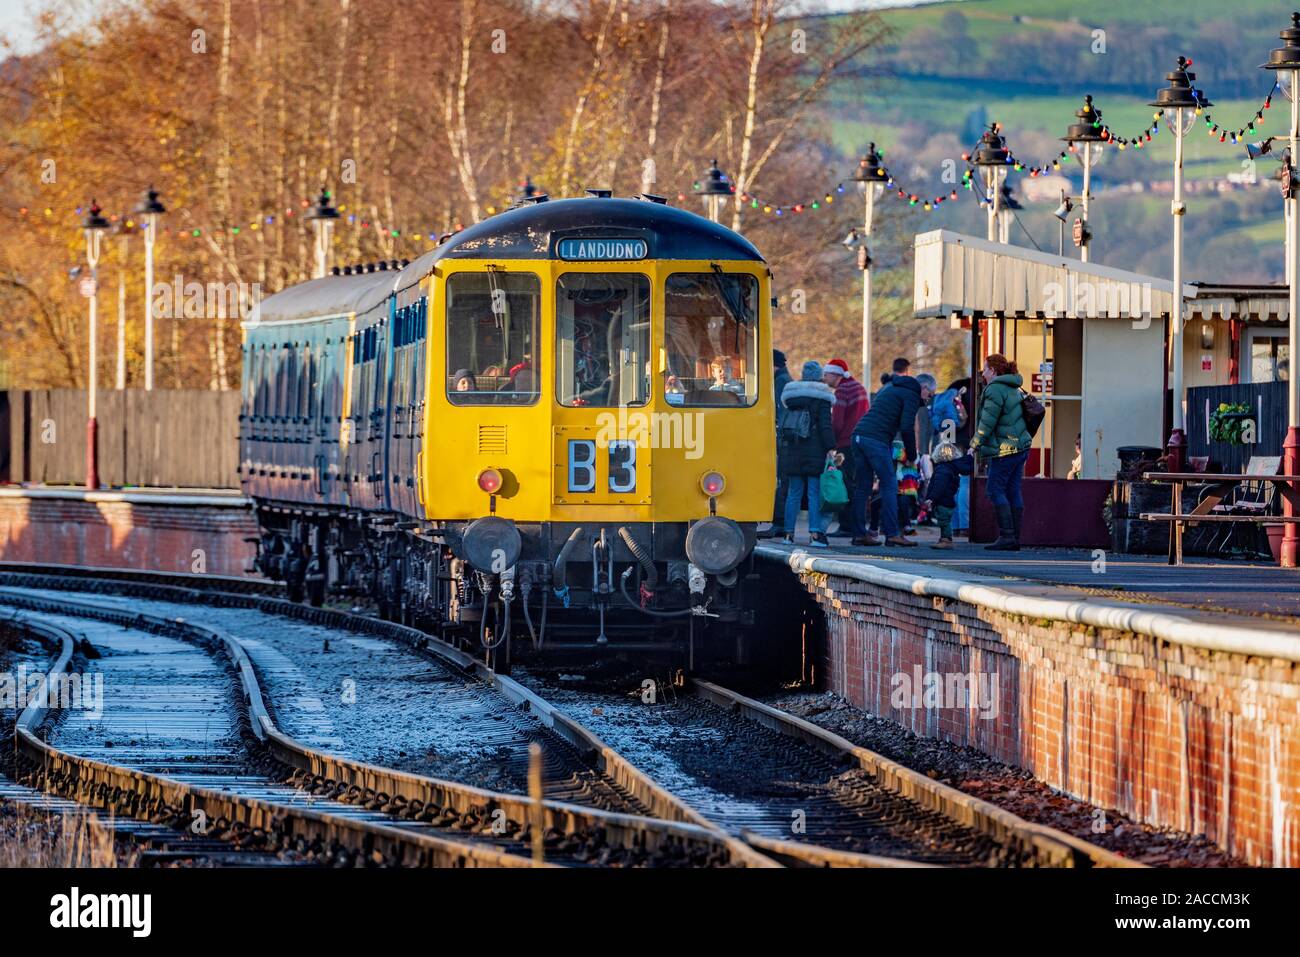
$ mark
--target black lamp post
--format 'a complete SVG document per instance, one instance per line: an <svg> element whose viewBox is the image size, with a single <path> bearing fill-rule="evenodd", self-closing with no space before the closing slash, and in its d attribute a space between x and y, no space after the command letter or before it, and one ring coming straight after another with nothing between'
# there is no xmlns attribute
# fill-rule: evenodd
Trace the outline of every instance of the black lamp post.
<svg viewBox="0 0 1300 957"><path fill-rule="evenodd" d="M1166 75L1167 86L1159 90L1151 106L1159 108L1175 139L1174 176L1174 194L1170 212L1174 218L1173 311L1170 324L1170 336L1172 359L1171 385L1172 395L1172 426L1167 445L1169 471L1182 471L1185 464L1186 447L1183 387L1184 347L1182 335L1184 304L1182 278L1183 224L1186 208L1183 198L1183 141L1199 110L1212 104L1192 85L1196 75L1188 70L1191 61L1180 55L1175 69Z"/></svg>
<svg viewBox="0 0 1300 957"><path fill-rule="evenodd" d="M100 259L102 236L110 227L109 220L102 216L102 208L92 199L91 205L82 225L87 247L87 259L90 270L87 284L83 285L82 291L89 301L89 348L87 389L88 412L86 458L86 489L98 489L96 397L97 387L97 264Z"/></svg>
<svg viewBox="0 0 1300 957"><path fill-rule="evenodd" d="M998 221L1001 204L1001 187L1006 179L1010 156L1003 138L998 131L998 126L994 122L984 134L972 158L972 163L980 169L988 202L987 239L991 242L996 242L998 237Z"/></svg>
<svg viewBox="0 0 1300 957"><path fill-rule="evenodd" d="M1273 71L1279 86L1290 101L1289 154L1281 171L1282 188L1288 211L1288 237L1287 250L1289 282L1288 349L1288 428L1283 447L1283 472L1288 475L1300 475L1300 386L1297 382L1295 357L1300 335L1300 273L1296 266L1300 261L1300 192L1293 162L1300 153L1300 23L1300 13L1292 13L1291 26L1279 32L1284 46L1272 51L1268 62L1261 67ZM1294 521L1284 524L1280 563L1285 567L1296 567L1300 562L1300 531ZM1294 519L1300 512L1300 483L1291 483L1289 495L1284 496L1284 515Z"/></svg>
<svg viewBox="0 0 1300 957"><path fill-rule="evenodd" d="M316 202L310 209L305 219L312 224L315 236L315 269L312 278L322 278L328 274L328 262L334 225L340 217L340 213L331 203L331 193L323 187Z"/></svg>
<svg viewBox="0 0 1300 957"><path fill-rule="evenodd" d="M717 160L713 159L702 180L695 183L695 191L702 197L708 218L715 223L720 221L721 212L733 192L729 179L718 167Z"/></svg>
<svg viewBox="0 0 1300 957"><path fill-rule="evenodd" d="M1082 108L1074 113L1078 121L1070 126L1063 140L1068 144L1068 148L1083 169L1083 183L1080 201L1081 212L1080 221L1080 256L1083 263L1090 260L1090 242L1091 236L1089 225L1091 168L1100 160L1103 154L1105 138L1102 132L1101 111L1093 107L1091 95L1086 95Z"/></svg>

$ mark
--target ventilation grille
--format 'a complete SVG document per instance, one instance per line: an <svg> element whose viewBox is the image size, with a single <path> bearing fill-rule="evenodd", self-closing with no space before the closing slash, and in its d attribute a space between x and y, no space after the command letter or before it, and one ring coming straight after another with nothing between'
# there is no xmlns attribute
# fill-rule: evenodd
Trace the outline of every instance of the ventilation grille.
<svg viewBox="0 0 1300 957"><path fill-rule="evenodd" d="M478 451L479 455L488 454L507 454L507 435L506 426L498 425L478 425Z"/></svg>

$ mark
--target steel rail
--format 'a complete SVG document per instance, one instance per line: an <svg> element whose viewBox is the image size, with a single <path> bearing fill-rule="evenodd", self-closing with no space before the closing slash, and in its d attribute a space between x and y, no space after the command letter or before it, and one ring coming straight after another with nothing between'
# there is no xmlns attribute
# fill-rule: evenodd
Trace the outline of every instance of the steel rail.
<svg viewBox="0 0 1300 957"><path fill-rule="evenodd" d="M57 603L0 587L0 600L13 605L181 632L198 641L222 645L239 675L250 729L273 760L294 771L290 782L315 791L345 791L362 803L415 812L432 806L462 815L492 816L498 810L520 829L538 814L538 804L528 797L489 791L458 783L381 767L332 754L300 743L277 727L265 705L253 663L241 643L228 633L204 625L60 599ZM719 865L771 867L774 862L739 840L706 823L684 816L653 818L546 800L541 802L541 826L567 836L599 833L604 844L691 862ZM499 689L509 701L532 709L542 722L578 748L599 752L597 764L619 784L624 785L648 807L691 812L603 744L530 691L483 668L449 645L434 650L451 655L447 659ZM303 607L276 601L293 609ZM463 848L463 842L449 842Z"/></svg>
<svg viewBox="0 0 1300 957"><path fill-rule="evenodd" d="M1054 828L1029 822L1006 810L930 778L805 720L705 680L693 679L690 687L713 705L742 714L746 718L806 744L826 754L850 760L886 788L1007 845L1019 846L1043 867L1145 867L1140 864ZM862 855L828 857L814 845L783 841L778 848L768 839L755 840L750 836L745 836L756 848L788 857L800 857L813 866L906 866L901 860L888 865L879 862L893 859Z"/></svg>
<svg viewBox="0 0 1300 957"><path fill-rule="evenodd" d="M110 583L119 593L154 594L161 590L181 600L250 607L337 628L345 628L390 638L429 654L502 694L508 701L531 712L543 724L584 754L595 767L648 808L653 818L699 829L721 842L729 860L747 867L773 867L775 862L695 810L608 745L600 737L521 684L488 668L486 664L432 635L401 624L336 610L302 605L255 590L226 593L208 584L215 576L74 566L50 566L0 562L0 582L12 576L23 587L68 588L73 581ZM349 761L347 775L364 780L382 780L385 786L376 793L405 793L411 784L403 780L404 773ZM549 801L554 806L588 814L616 814ZM307 773L317 774L311 759L287 762ZM462 794L477 791L464 785L438 781ZM320 762L344 760L318 751ZM421 782L438 780L414 775L404 775ZM634 822L647 820L633 815L622 815ZM271 584L253 579L248 584L266 586ZM336 771L344 770L332 764L319 763ZM522 800L508 795L494 796Z"/></svg>

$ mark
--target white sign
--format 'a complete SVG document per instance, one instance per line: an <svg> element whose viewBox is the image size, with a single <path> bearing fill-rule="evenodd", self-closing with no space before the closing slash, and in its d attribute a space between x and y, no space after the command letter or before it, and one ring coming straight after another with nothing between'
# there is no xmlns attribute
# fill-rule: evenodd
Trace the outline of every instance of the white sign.
<svg viewBox="0 0 1300 957"><path fill-rule="evenodd" d="M80 295L87 299L92 298L96 295L97 289L97 284L95 279L91 277L84 277L78 283Z"/></svg>

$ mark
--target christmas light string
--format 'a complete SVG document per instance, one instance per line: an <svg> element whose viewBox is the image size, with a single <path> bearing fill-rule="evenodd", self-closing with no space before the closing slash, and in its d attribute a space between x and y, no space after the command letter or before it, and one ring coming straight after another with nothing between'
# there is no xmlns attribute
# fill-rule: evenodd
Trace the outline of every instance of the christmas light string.
<svg viewBox="0 0 1300 957"><path fill-rule="evenodd" d="M1194 113L1199 116L1203 114L1208 136L1216 137L1221 144L1230 141L1232 145L1236 145L1247 136L1256 135L1256 126L1263 121L1266 110L1270 109L1273 95L1280 90L1280 84L1275 81L1263 101L1261 106L1256 109L1251 120L1234 130L1214 122L1210 113L1204 112L1205 106L1198 106ZM1193 94L1198 101L1202 101L1204 97L1200 90L1194 90Z"/></svg>
<svg viewBox="0 0 1300 957"><path fill-rule="evenodd" d="M820 210L833 204L835 197L844 193L846 185L858 181L845 178L807 201L776 203L748 191L732 195L751 209L778 217ZM1273 97L1282 87L1275 81L1249 121L1234 129L1215 122L1206 105L1195 107L1195 114L1203 117L1207 135L1225 144L1238 145L1254 134L1271 106ZM199 227L174 230L177 239L201 238L205 233L224 232L236 237L246 230L256 232L267 227L300 221L298 211L289 206L283 213L260 214L245 225L230 225L221 230ZM443 234L436 230L412 232L347 212L347 206L341 203L339 223L374 231L391 239L436 243ZM1139 150L1158 134L1164 109L1154 112L1151 125L1131 138L1118 135L1109 124L1099 121L1092 124L1103 142L1123 151L1131 146ZM915 208L929 213L958 198L957 189L928 198L903 186L891 175L884 183L889 194ZM1039 165L1023 161L1007 146L1008 164L1015 172L1026 172L1032 178L1060 171L1062 161L1078 150L1072 143L1050 160ZM962 154L962 160L968 164L962 176L961 187L974 192L979 203L984 206L989 200L974 191L973 149ZM111 213L107 218L114 224L125 220L126 229L134 229L138 223L131 217ZM20 217L25 219L33 212L27 205L17 209ZM44 219L52 219L56 213L52 207L43 207ZM1206 101L1202 90L1193 89L1193 96L1200 102ZM71 214L78 218L83 216L85 207L77 206ZM299 204L302 209L310 208L310 199L300 199ZM173 234L172 228L164 225L160 231L164 236ZM485 211L492 216L499 210L489 205ZM678 202L686 202L687 193L678 193ZM451 231L458 232L465 228L458 222ZM695 182L694 188L699 191L701 183ZM1003 124L996 124L999 135Z"/></svg>

